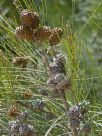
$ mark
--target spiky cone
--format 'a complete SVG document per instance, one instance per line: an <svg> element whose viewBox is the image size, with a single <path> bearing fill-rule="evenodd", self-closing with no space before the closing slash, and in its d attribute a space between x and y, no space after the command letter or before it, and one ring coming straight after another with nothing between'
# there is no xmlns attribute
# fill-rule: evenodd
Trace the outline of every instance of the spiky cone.
<svg viewBox="0 0 102 136"><path fill-rule="evenodd" d="M52 63L52 64L49 65L49 68L51 75L55 75L59 73L63 73L62 72L58 65Z"/></svg>
<svg viewBox="0 0 102 136"><path fill-rule="evenodd" d="M31 27L33 29L37 29L39 25L40 21L38 13L29 11L30 10L24 9L20 14L20 19L23 25L28 26L26 27Z"/></svg>
<svg viewBox="0 0 102 136"><path fill-rule="evenodd" d="M13 64L18 67L25 68L27 67L28 59L23 57L14 57L13 60Z"/></svg>
<svg viewBox="0 0 102 136"><path fill-rule="evenodd" d="M22 26L17 27L15 31L16 37L20 40L34 41L34 33L32 29L28 27L22 25Z"/></svg>
<svg viewBox="0 0 102 136"><path fill-rule="evenodd" d="M61 28L54 28L51 33L51 35L49 39L49 44L52 45L50 46L57 45L59 44L62 37L62 33L63 33Z"/></svg>
<svg viewBox="0 0 102 136"><path fill-rule="evenodd" d="M41 42L45 41L49 41L48 40L51 34L51 29L49 27L45 26L44 26L40 28L35 32L34 36L36 40Z"/></svg>
<svg viewBox="0 0 102 136"><path fill-rule="evenodd" d="M17 106L18 105L14 105L11 107L10 108L8 112L8 116L11 117L16 117L18 114L19 110Z"/></svg>
<svg viewBox="0 0 102 136"><path fill-rule="evenodd" d="M66 74L65 67L66 62L65 57L63 54L58 54L53 58L53 62L57 65L58 65L61 72L60 73Z"/></svg>

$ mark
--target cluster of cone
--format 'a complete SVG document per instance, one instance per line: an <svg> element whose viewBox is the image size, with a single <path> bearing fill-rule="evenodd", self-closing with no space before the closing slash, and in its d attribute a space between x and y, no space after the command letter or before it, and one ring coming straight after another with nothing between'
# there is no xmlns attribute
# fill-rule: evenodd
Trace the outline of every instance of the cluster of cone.
<svg viewBox="0 0 102 136"><path fill-rule="evenodd" d="M40 19L38 13L29 11L30 10L24 10L20 12L20 20L22 24L21 26L17 27L15 31L16 35L17 38L21 40L34 41L32 42L41 43L46 42L52 47L53 45L55 49L57 46L55 45L59 45L61 41L62 35L62 29L60 28L56 28L52 29L49 27L45 26L41 26L40 23ZM58 96L62 94L63 94L63 98L64 96L65 89L66 90L70 88L70 79L66 78L66 72L65 67L66 63L65 56L62 54L58 52L60 51L54 51L56 52L54 56L52 57L52 61L51 63L47 62L49 63L48 70L49 76L49 80L47 82L48 86L49 84L55 93L56 92ZM13 63L17 66L19 66L23 68L26 68L28 61L28 60L22 57L17 57L13 59ZM20 130L22 130L21 128Z"/></svg>
<svg viewBox="0 0 102 136"><path fill-rule="evenodd" d="M69 89L70 85L70 82L68 78L66 78L66 73L65 66L66 62L65 57L63 54L58 54L60 53L56 54L57 55L53 58L53 62L50 64L49 65L49 71L51 75L51 76L47 82L47 84L51 85L54 90L54 93L55 91L57 95L59 91L63 92L68 89Z"/></svg>
<svg viewBox="0 0 102 136"><path fill-rule="evenodd" d="M10 130L9 132L10 136L12 135L13 136L17 134L19 134L21 136L35 136L36 134L35 130L33 126L27 123L28 117L28 113L27 111L21 112L19 112L19 109L17 104L15 105L14 105L10 108L8 113L9 117L15 118L13 119L15 120L9 121L9 130ZM45 105L45 103L43 101L38 99L33 105L32 110L40 112L41 111L42 111ZM24 106L24 103L20 102L21 105Z"/></svg>
<svg viewBox="0 0 102 136"><path fill-rule="evenodd" d="M69 110L68 113L70 124L70 126L73 132L73 130L78 130L78 131L86 134L90 133L91 129L91 125L86 119L88 112L88 107L87 109L88 102L85 101L77 105L72 106ZM81 130L79 130L81 123L83 126Z"/></svg>
<svg viewBox="0 0 102 136"><path fill-rule="evenodd" d="M12 135L13 136L17 134L19 134L19 136L35 136L36 135L35 128L33 126L26 123L25 123L28 117L28 113L29 112L25 111L21 113L16 117L16 120L9 121L9 135L11 136Z"/></svg>
<svg viewBox="0 0 102 136"><path fill-rule="evenodd" d="M8 112L8 116L11 118L16 118L19 114L20 113L19 109L19 105L17 104L19 104L24 107L27 107L29 110L30 108L34 111L38 111L38 112L43 110L45 106L45 102L43 100L39 99L37 99L33 104L32 106L32 104L28 104L28 105L24 102L22 102L18 100L17 102L18 103L10 107L9 111ZM28 99L28 96L27 97Z"/></svg>
<svg viewBox="0 0 102 136"><path fill-rule="evenodd" d="M38 13L29 11L29 10L26 9L20 12L20 20L22 24L21 26L17 27L15 33L16 31L16 36L17 38L22 40L33 41L38 43L49 42L47 43L51 46L55 46L59 44L61 44L60 43L62 37L62 33L63 33L61 28L56 28L52 29L49 27L45 26L41 26L40 23L40 19ZM68 89L69 89L70 85L70 83L69 79L66 78L65 73L65 56L62 54L57 53L57 54L58 55L54 56L53 61L50 65L49 63L49 71L51 76L50 76L48 81L47 83L52 86L53 90L58 93L59 91L63 92ZM19 57L20 58L14 58L13 62L15 65L19 65L20 67L25 68L27 64L27 60L24 59Z"/></svg>
<svg viewBox="0 0 102 136"><path fill-rule="evenodd" d="M32 12L26 9L24 9L24 10L20 12L20 20L22 24L21 26L17 27L15 31L16 35L17 38L23 40L38 42L42 42L41 43L45 41L47 41L51 46L56 45L58 45L62 36L62 30L61 28L57 28L51 29L51 28L46 26L42 26L40 25L40 21L39 14L35 12Z"/></svg>

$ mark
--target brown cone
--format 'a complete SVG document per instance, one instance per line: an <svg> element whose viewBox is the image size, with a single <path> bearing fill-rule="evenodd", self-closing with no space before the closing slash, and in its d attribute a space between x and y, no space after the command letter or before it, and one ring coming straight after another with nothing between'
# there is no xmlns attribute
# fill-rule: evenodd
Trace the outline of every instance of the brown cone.
<svg viewBox="0 0 102 136"><path fill-rule="evenodd" d="M20 18L23 25L30 27L34 29L38 28L40 21L38 13L29 11L30 10L24 9L20 14Z"/></svg>
<svg viewBox="0 0 102 136"><path fill-rule="evenodd" d="M51 33L51 35L49 41L49 42L51 46L56 45L58 45L60 42L60 40L62 36L62 29L60 28L54 28Z"/></svg>
<svg viewBox="0 0 102 136"><path fill-rule="evenodd" d="M16 35L17 38L23 40L33 41L34 39L34 33L32 29L25 26L20 26L18 27L17 27L15 31Z"/></svg>
<svg viewBox="0 0 102 136"><path fill-rule="evenodd" d="M45 26L43 26L43 27L37 30L34 35L36 39L36 40L41 41L47 41L49 38L51 34L51 29L49 27Z"/></svg>

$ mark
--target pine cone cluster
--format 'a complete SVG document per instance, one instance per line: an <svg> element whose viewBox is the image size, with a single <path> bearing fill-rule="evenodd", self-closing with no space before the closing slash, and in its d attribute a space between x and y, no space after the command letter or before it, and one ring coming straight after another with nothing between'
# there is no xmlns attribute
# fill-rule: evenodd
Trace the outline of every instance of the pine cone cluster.
<svg viewBox="0 0 102 136"><path fill-rule="evenodd" d="M20 12L20 20L22 24L21 26L17 27L15 31L16 35L17 38L21 40L34 41L34 30L38 28L40 23L40 19L38 13L29 11L30 10L25 9L24 10Z"/></svg>
<svg viewBox="0 0 102 136"><path fill-rule="evenodd" d="M15 33L16 33L16 37L21 40L33 41L38 43L39 41L39 43L46 42L46 40L49 44L49 45L53 46L54 45L58 45L60 42L62 35L62 30L61 28L57 28L51 29L52 28L45 26L41 26L39 29L40 21L39 14L35 12L32 12L26 9L25 9L21 11L20 14L20 20L22 25L16 28Z"/></svg>
<svg viewBox="0 0 102 136"><path fill-rule="evenodd" d="M9 134L10 136L13 135L11 136L19 134L21 136L35 136L36 135L35 128L33 126L23 122L27 122L25 121L27 117L28 119L28 112L25 111L25 112L20 113L16 119L11 121L9 121Z"/></svg>
<svg viewBox="0 0 102 136"><path fill-rule="evenodd" d="M88 110L86 111L88 103L85 101L81 103L80 103L77 105L72 106L69 110L68 113L70 125L71 129L74 130L79 128L80 124L84 126L83 127L81 130L83 133L88 134L91 130L91 124L89 122L85 122L88 120L86 120L88 112ZM82 112L83 111L85 112Z"/></svg>
<svg viewBox="0 0 102 136"><path fill-rule="evenodd" d="M53 59L53 61L49 66L49 72L52 76L52 78L51 76L47 82L47 84L51 85L55 92L57 91L58 94L58 91L64 91L70 88L70 79L66 78L65 73L65 65L66 61L65 60L65 56L61 54L57 54Z"/></svg>

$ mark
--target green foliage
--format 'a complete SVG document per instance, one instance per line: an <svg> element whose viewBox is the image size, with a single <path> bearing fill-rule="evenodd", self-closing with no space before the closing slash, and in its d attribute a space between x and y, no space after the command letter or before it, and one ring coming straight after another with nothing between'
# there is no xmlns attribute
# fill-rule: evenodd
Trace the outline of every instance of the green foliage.
<svg viewBox="0 0 102 136"><path fill-rule="evenodd" d="M45 43L43 47L33 42L24 41L18 40L15 36L15 28L19 25L18 14L11 1L4 0L0 3L2 8L6 9L1 11L0 20L0 47L3 51L0 51L0 80L1 112L1 135L8 135L9 130L8 125L9 120L14 120L8 116L8 111L13 104L14 106L16 102L19 108L19 113L23 111L27 110L29 114L29 118L27 122L34 126L37 132L37 136L65 136L70 135L69 124L69 119L65 109L64 105L59 97L54 97L49 86L47 86L46 82L48 79L47 67L43 61L43 56L41 53L42 50L48 51L51 56L52 52L48 50L48 44ZM52 27L56 27L61 26L64 30L64 35L60 47L60 52L65 54L67 62L66 67L66 74L69 78L72 73L72 83L71 88L66 93L67 101L69 104L71 106L85 100L90 102L88 118L92 124L92 130L89 136L101 136L102 132L102 99L101 101L102 93L102 52L102 46L101 48L102 41L101 37L102 21L101 14L102 16L102 1L88 0L85 1L81 0L74 1L68 0L48 0L36 1L22 0L22 7L29 9L33 11L38 11L41 18L41 23ZM13 58L18 56L28 57L27 58L29 61L27 68L23 68L15 67L12 62ZM43 111L37 110L37 103L40 99L43 101L45 105ZM32 97L29 99L25 99L23 95L25 90L29 90L29 88L32 92ZM68 38L71 30L73 34L74 40L71 46L68 42ZM75 63L73 65L73 59L75 59ZM37 65L38 69L35 69Z"/></svg>

